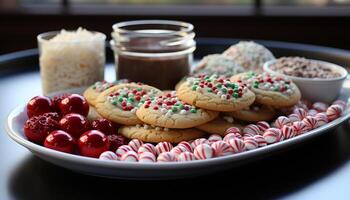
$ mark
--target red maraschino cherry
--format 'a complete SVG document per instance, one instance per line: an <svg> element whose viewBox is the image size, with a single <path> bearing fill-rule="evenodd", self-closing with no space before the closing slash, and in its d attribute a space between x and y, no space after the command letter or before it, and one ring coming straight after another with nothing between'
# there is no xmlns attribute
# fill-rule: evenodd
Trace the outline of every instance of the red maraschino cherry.
<svg viewBox="0 0 350 200"><path fill-rule="evenodd" d="M101 132L97 130L90 130L81 135L81 136L78 141L78 145L79 151L82 156L93 157L98 158L102 152L110 150L109 149L109 142L107 136Z"/></svg>
<svg viewBox="0 0 350 200"><path fill-rule="evenodd" d="M36 116L41 115L48 112L54 112L55 110L54 104L53 103L50 98L49 98L45 96L34 96L27 104L27 113L28 117Z"/></svg>
<svg viewBox="0 0 350 200"><path fill-rule="evenodd" d="M69 153L73 153L75 148L75 141L73 137L71 135L64 131L60 130L54 130L56 131L52 131L46 138L44 142L44 146L51 149L63 152Z"/></svg>
<svg viewBox="0 0 350 200"><path fill-rule="evenodd" d="M90 125L87 119L83 116L79 114L72 113L66 115L59 121L60 129L65 131L71 135L75 138L79 138L83 133L90 129Z"/></svg>
<svg viewBox="0 0 350 200"><path fill-rule="evenodd" d="M71 113L77 113L82 115L86 117L88 115L89 109L89 105L85 98L83 96L76 94L72 94L62 99L59 104L60 111L62 115L65 115Z"/></svg>

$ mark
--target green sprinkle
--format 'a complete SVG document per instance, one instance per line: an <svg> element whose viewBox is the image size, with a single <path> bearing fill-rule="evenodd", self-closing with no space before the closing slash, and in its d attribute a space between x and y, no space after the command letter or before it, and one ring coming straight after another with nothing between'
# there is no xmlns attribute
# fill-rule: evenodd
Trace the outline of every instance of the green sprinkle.
<svg viewBox="0 0 350 200"><path fill-rule="evenodd" d="M173 106L172 108L172 112L175 112L173 113L177 112L178 108L179 107Z"/></svg>
<svg viewBox="0 0 350 200"><path fill-rule="evenodd" d="M134 102L134 98L133 97L129 97L128 100L128 102Z"/></svg>
<svg viewBox="0 0 350 200"><path fill-rule="evenodd" d="M198 85L199 83L200 82L195 82L194 85Z"/></svg>
<svg viewBox="0 0 350 200"><path fill-rule="evenodd" d="M275 91L279 91L279 87L275 87L274 90Z"/></svg>
<svg viewBox="0 0 350 200"><path fill-rule="evenodd" d="M254 88L258 88L258 84L254 84L253 86Z"/></svg>
<svg viewBox="0 0 350 200"><path fill-rule="evenodd" d="M225 95L227 93L227 89L226 88L222 88L221 90Z"/></svg>
<svg viewBox="0 0 350 200"><path fill-rule="evenodd" d="M118 99L119 102L122 102L123 100L122 96L121 98L120 96Z"/></svg>
<svg viewBox="0 0 350 200"><path fill-rule="evenodd" d="M215 87L220 88L222 87L222 84L216 84L218 85Z"/></svg>
<svg viewBox="0 0 350 200"><path fill-rule="evenodd" d="M213 90L209 88L208 87L207 92L211 93L212 91Z"/></svg>
<svg viewBox="0 0 350 200"><path fill-rule="evenodd" d="M193 108L189 111L192 113L196 113L197 111L197 110Z"/></svg>
<svg viewBox="0 0 350 200"><path fill-rule="evenodd" d="M234 98L238 98L239 96L237 92L234 92L233 95Z"/></svg>
<svg viewBox="0 0 350 200"><path fill-rule="evenodd" d="M112 105L116 105L115 106L117 105L117 101L112 101Z"/></svg>
<svg viewBox="0 0 350 200"><path fill-rule="evenodd" d="M94 89L96 89L96 86L91 87Z"/></svg>
<svg viewBox="0 0 350 200"><path fill-rule="evenodd" d="M181 104L178 105L180 110L182 110L184 106Z"/></svg>
<svg viewBox="0 0 350 200"><path fill-rule="evenodd" d="M193 86L192 89L194 92L197 88L197 86Z"/></svg>

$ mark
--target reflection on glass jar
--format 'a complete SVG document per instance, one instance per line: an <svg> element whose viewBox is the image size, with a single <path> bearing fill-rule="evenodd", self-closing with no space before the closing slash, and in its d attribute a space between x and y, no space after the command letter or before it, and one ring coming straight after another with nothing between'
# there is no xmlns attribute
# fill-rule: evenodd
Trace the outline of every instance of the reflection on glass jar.
<svg viewBox="0 0 350 200"><path fill-rule="evenodd" d="M160 89L173 89L177 82L185 76L189 74L193 56L193 52L196 48L196 44L194 40L195 34L193 31L193 25L184 22L161 20L142 20L136 21L123 22L113 25L114 32L112 34L113 39L111 45L115 53L115 58L117 69L117 77L120 79L128 79L135 82L140 82L154 86Z"/></svg>

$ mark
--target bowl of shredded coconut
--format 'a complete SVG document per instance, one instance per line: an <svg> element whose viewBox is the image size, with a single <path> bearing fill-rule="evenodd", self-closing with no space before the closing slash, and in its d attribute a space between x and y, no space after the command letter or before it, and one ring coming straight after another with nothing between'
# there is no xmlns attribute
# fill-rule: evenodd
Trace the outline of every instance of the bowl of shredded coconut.
<svg viewBox="0 0 350 200"><path fill-rule="evenodd" d="M103 33L91 31L81 28L72 31L63 30L43 33L37 36L39 51L40 70L43 93L46 94L73 88L88 86L96 82L104 79L105 55L105 41L106 37Z"/></svg>
<svg viewBox="0 0 350 200"><path fill-rule="evenodd" d="M312 101L316 101L331 102L339 96L343 83L346 78L348 74L347 70L341 66L332 63L319 60L316 60L299 57L281 57L281 58L274 60L266 62L263 67L264 71L268 73L273 74L285 76L292 80L299 88L304 98Z"/></svg>

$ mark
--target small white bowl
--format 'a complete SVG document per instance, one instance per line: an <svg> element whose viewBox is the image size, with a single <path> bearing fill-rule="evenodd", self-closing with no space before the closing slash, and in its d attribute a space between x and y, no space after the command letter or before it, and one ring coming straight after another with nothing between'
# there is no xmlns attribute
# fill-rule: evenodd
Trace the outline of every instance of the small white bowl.
<svg viewBox="0 0 350 200"><path fill-rule="evenodd" d="M303 100L304 98L313 102L319 101L327 103L330 103L336 99L339 95L344 81L347 77L348 73L347 70L340 66L335 64L319 60L311 60L318 62L331 69L341 74L341 76L334 78L324 79L326 78L306 78L291 76L286 75L279 72L273 71L269 66L277 61L276 60L272 60L264 63L263 68L265 72L272 74L278 75L282 75L290 79L297 85L301 92Z"/></svg>

